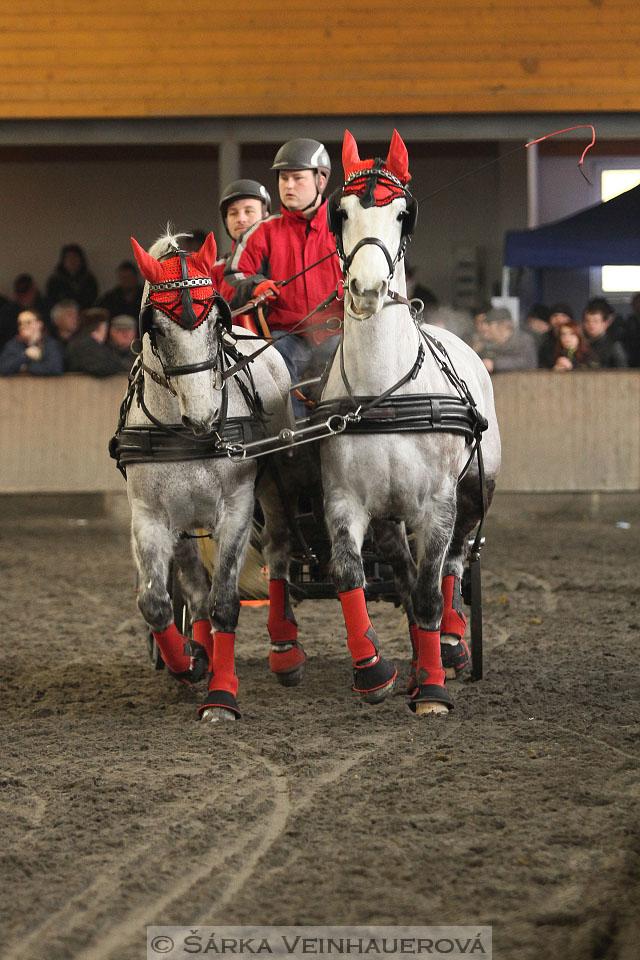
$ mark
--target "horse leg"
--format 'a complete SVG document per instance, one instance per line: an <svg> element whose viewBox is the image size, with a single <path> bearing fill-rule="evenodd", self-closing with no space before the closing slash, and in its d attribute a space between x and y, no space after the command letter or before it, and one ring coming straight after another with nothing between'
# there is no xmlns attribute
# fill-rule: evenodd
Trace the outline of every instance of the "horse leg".
<svg viewBox="0 0 640 960"><path fill-rule="evenodd" d="M253 507L253 484L242 502L225 504L225 522L218 535L216 560L209 599L209 615L214 627L212 657L207 696L199 708L200 719L211 721L240 719L240 713L236 699L238 684L234 660L235 634L240 608L238 582L250 536Z"/></svg>
<svg viewBox="0 0 640 960"><path fill-rule="evenodd" d="M417 531L418 555L418 574L414 596L414 607L417 620L418 649L416 679L417 685L411 697L410 706L417 714L430 713L442 713L453 707L453 702L445 686L445 671L442 664L440 642L440 628L444 606L441 588L441 574L444 560L452 537L455 518L455 490L449 497L444 489L433 502L431 514Z"/></svg>
<svg viewBox="0 0 640 960"><path fill-rule="evenodd" d="M397 673L393 664L379 656L378 639L369 619L364 592L365 578L361 555L361 547L369 522L366 512L359 502L325 497L325 513L332 544L332 573L335 586L341 602L347 633L347 644L353 660L354 678L352 689L360 694L363 700L370 703L379 703L392 691Z"/></svg>
<svg viewBox="0 0 640 960"><path fill-rule="evenodd" d="M138 573L138 606L152 632L162 656L172 676L184 683L191 684L198 682L205 675L208 659L204 651L192 650L189 642L178 630L173 620L173 609L167 589L167 580L170 560L174 549L175 539L166 525L160 521L142 501L137 500L132 503L132 547Z"/></svg>
<svg viewBox="0 0 640 960"><path fill-rule="evenodd" d="M180 583L187 605L193 628L193 636L192 647L195 651L197 645L204 650L210 672L213 653L213 640L208 611L208 601L210 586L206 570L199 555L195 539L181 536L174 547L174 560L178 566Z"/></svg>
<svg viewBox="0 0 640 960"><path fill-rule="evenodd" d="M444 605L441 627L441 656L447 679L453 679L459 676L469 664L470 654L464 637L467 621L462 607L461 583L467 551L467 538L482 516L482 504L478 476L469 475L458 485L456 519L452 539L443 567L441 587ZM487 508L491 501L495 487L495 481L491 480L487 484Z"/></svg>
<svg viewBox="0 0 640 960"><path fill-rule="evenodd" d="M285 686L295 686L302 680L305 669L306 654L298 639L298 626L291 606L289 589L290 533L280 492L271 477L265 476L259 487L258 493L265 520L262 542L262 550L269 572L269 605L268 628L270 639L269 666L279 682Z"/></svg>
<svg viewBox="0 0 640 960"><path fill-rule="evenodd" d="M392 566L397 593L408 620L409 631L412 653L412 663L411 672L406 689L406 693L412 693L416 686L416 672L418 649L418 627L414 613L412 596L417 576L417 568L411 553L407 539L405 526L394 521L371 520L371 524L376 544L382 554Z"/></svg>

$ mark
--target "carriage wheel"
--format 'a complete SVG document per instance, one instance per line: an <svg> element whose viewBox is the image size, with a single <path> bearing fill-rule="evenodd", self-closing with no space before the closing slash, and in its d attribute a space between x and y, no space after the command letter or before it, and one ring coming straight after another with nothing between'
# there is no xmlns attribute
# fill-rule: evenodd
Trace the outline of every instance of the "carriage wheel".
<svg viewBox="0 0 640 960"><path fill-rule="evenodd" d="M483 673L483 633L482 610L481 567L480 557L469 560L470 600L471 611L470 616L470 632L472 664L471 669L471 678L475 681L482 679Z"/></svg>

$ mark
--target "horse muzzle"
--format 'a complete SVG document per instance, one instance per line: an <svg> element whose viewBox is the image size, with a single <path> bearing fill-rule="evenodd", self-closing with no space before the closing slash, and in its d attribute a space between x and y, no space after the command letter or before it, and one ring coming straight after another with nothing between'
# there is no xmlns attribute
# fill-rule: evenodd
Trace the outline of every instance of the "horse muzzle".
<svg viewBox="0 0 640 960"><path fill-rule="evenodd" d="M212 432L214 424L216 423L216 416L214 415L205 419L200 419L183 415L181 418L183 425L188 429L196 436L203 436Z"/></svg>

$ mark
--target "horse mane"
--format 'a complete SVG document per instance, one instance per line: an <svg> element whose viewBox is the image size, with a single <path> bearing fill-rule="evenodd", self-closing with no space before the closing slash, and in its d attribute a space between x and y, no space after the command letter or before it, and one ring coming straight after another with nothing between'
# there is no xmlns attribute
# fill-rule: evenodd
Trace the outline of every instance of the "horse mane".
<svg viewBox="0 0 640 960"><path fill-rule="evenodd" d="M156 259L180 247L179 241L184 238L190 238L194 234L185 232L175 233L175 229L172 223L168 221L164 233L150 246L148 253Z"/></svg>

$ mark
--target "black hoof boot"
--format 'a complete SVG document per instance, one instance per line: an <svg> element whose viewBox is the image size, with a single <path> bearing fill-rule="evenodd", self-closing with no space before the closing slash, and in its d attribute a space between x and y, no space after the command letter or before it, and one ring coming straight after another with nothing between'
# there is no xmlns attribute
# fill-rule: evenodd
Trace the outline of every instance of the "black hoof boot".
<svg viewBox="0 0 640 960"><path fill-rule="evenodd" d="M354 681L352 689L359 694L364 701L371 704L375 704L381 702L392 692L397 675L397 670L393 664L376 654L376 656L366 661L362 661L354 665Z"/></svg>
<svg viewBox="0 0 640 960"><path fill-rule="evenodd" d="M419 686L417 686L409 701L409 708L415 713L417 704L426 702L442 704L449 710L453 709L454 705L453 701L445 687L435 684L424 683Z"/></svg>
<svg viewBox="0 0 640 960"><path fill-rule="evenodd" d="M209 691L203 702L198 709L198 718L214 722L220 720L237 720L241 718L241 714L235 697L231 692L224 690L214 690Z"/></svg>
<svg viewBox="0 0 640 960"><path fill-rule="evenodd" d="M454 679L460 676L469 665L470 661L470 655L468 647L464 639L460 639L457 644L453 645L441 642L440 646L442 665L445 670L447 679Z"/></svg>

